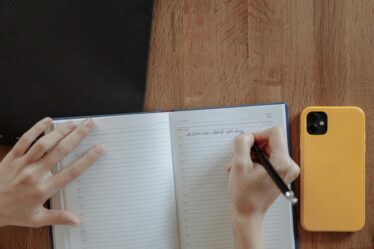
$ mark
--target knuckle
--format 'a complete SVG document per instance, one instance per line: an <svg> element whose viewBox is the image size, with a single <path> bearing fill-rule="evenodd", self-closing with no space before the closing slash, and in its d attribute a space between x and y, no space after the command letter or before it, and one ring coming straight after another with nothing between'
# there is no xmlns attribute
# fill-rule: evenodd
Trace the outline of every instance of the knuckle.
<svg viewBox="0 0 374 249"><path fill-rule="evenodd" d="M41 140L41 141L36 142L35 145L34 144L36 150L39 151L46 151L48 146L47 147L47 143L46 142Z"/></svg>
<svg viewBox="0 0 374 249"><path fill-rule="evenodd" d="M78 127L80 128L76 129L76 132L78 136L82 138L86 136L88 132L84 127Z"/></svg>
<svg viewBox="0 0 374 249"><path fill-rule="evenodd" d="M64 143L60 143L56 148L56 153L60 155L64 155L68 153L70 151L68 146Z"/></svg>
<svg viewBox="0 0 374 249"><path fill-rule="evenodd" d="M68 177L70 180L74 179L78 177L82 174L82 170L81 172L80 168L76 167L70 167L68 171Z"/></svg>
<svg viewBox="0 0 374 249"><path fill-rule="evenodd" d="M280 166L278 169L279 174L283 176L289 176L290 174L294 174L295 170L296 170L292 159L288 156L281 168ZM297 166L296 168L298 168Z"/></svg>
<svg viewBox="0 0 374 249"><path fill-rule="evenodd" d="M22 135L20 139L20 143L25 144L31 144L33 142L32 139L31 135L28 133L26 133Z"/></svg>
<svg viewBox="0 0 374 249"><path fill-rule="evenodd" d="M15 157L21 156L23 153L24 152L20 146L16 146L11 150L11 154Z"/></svg>
<svg viewBox="0 0 374 249"><path fill-rule="evenodd" d="M69 124L71 123L67 123L66 125L60 127L60 129L58 131L60 135L64 136L72 131L73 128L72 127L73 123Z"/></svg>
<svg viewBox="0 0 374 249"><path fill-rule="evenodd" d="M58 162L56 158L57 157L51 156L53 157L46 157L42 158L41 162L40 160L40 164L41 166L42 164L43 168L48 169L54 168ZM49 172L50 174L50 171Z"/></svg>
<svg viewBox="0 0 374 249"><path fill-rule="evenodd" d="M33 155L26 155L28 156L24 156L21 160L22 161L22 165L28 165L33 164L36 160L35 161L35 156Z"/></svg>
<svg viewBox="0 0 374 249"><path fill-rule="evenodd" d="M246 166L247 168L248 162L246 159L242 158L235 158L234 160L234 164L236 168L240 169L244 169Z"/></svg>
<svg viewBox="0 0 374 249"><path fill-rule="evenodd" d="M280 167L277 169L278 173L282 176L285 176L289 173L290 169L288 166L282 166L284 167Z"/></svg>
<svg viewBox="0 0 374 249"><path fill-rule="evenodd" d="M251 144L252 140L254 140L253 135L248 133L243 133L241 134L237 136L236 135L235 141L236 145L240 146L243 145Z"/></svg>
<svg viewBox="0 0 374 249"><path fill-rule="evenodd" d="M243 133L239 135L237 136L236 136L235 140L237 143L241 143L245 142L249 140L249 137L247 133Z"/></svg>
<svg viewBox="0 0 374 249"><path fill-rule="evenodd" d="M299 175L300 173L300 168L294 163L293 163L290 170L288 174L291 181L295 180Z"/></svg>
<svg viewBox="0 0 374 249"><path fill-rule="evenodd" d="M32 185L34 183L35 179L34 175L33 174L30 170L24 170L21 174L20 172L20 176L19 183L22 185Z"/></svg>
<svg viewBox="0 0 374 249"><path fill-rule="evenodd" d="M56 130L57 134L57 135L61 136L65 136L66 133L67 135L68 131L67 127L63 127L61 128Z"/></svg>

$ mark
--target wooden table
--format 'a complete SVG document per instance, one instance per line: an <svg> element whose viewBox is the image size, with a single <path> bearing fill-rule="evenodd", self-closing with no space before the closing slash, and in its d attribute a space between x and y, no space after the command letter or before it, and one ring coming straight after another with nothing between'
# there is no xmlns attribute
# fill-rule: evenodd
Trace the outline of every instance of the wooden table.
<svg viewBox="0 0 374 249"><path fill-rule="evenodd" d="M293 152L295 160L299 161L299 114L304 107L312 105L358 105L366 112L367 121L366 216L366 225L362 231L354 233L308 233L299 227L300 243L302 249L313 248L337 248L341 249L354 248L374 248L374 105L374 1L312 0L275 0L269 1L224 0L156 0L145 106L146 111L192 108L287 101L290 111ZM0 229L0 249L49 249L48 228L35 229L8 227ZM1 148L0 157L4 156L9 148Z"/></svg>

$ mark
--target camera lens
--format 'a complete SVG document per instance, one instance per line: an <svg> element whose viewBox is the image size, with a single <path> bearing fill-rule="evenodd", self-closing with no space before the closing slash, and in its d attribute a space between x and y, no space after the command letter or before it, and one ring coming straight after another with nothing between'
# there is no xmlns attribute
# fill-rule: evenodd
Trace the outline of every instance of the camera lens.
<svg viewBox="0 0 374 249"><path fill-rule="evenodd" d="M315 122L318 118L318 117L317 113L313 112L309 113L307 117L309 123L310 122Z"/></svg>
<svg viewBox="0 0 374 249"><path fill-rule="evenodd" d="M318 125L316 124L312 124L310 125L309 125L307 129L309 130L307 131L311 134L313 134L317 133L318 129Z"/></svg>

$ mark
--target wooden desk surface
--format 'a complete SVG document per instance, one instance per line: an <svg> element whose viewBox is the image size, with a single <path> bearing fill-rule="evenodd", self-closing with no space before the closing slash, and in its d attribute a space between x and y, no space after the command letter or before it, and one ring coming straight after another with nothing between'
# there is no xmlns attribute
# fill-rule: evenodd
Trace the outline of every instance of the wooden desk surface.
<svg viewBox="0 0 374 249"><path fill-rule="evenodd" d="M338 248L342 249L355 248L374 248L374 87L374 1L332 0L327 1L311 0L273 0L269 1L245 0L156 0L145 109L147 111L260 103L283 101L289 103L291 124L293 154L297 162L299 158L299 114L304 107L312 105L358 105L366 112L367 121L366 226L362 231L355 233L308 233L299 228L301 248ZM34 229L7 227L0 229L0 249L49 249L48 228ZM5 154L8 148L1 148L0 158Z"/></svg>

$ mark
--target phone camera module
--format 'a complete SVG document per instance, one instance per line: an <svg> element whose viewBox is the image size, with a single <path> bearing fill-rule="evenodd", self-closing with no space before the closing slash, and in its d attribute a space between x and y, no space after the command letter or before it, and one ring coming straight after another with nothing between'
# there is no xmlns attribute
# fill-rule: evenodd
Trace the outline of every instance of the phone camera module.
<svg viewBox="0 0 374 249"><path fill-rule="evenodd" d="M311 135L322 135L326 133L327 131L327 114L324 112L309 112L307 116L307 132Z"/></svg>

